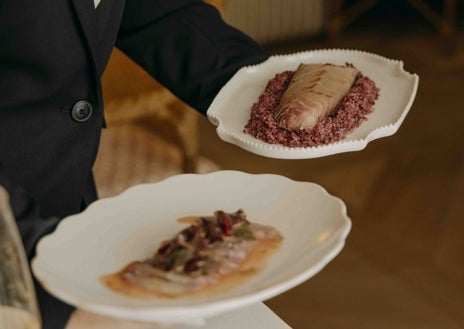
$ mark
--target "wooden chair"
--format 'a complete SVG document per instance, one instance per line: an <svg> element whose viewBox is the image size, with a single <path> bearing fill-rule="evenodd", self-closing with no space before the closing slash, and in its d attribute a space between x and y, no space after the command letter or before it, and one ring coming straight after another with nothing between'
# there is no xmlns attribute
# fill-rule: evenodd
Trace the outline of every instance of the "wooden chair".
<svg viewBox="0 0 464 329"><path fill-rule="evenodd" d="M139 129L147 129L154 133L160 133L169 138L173 139L180 147L183 158L183 172L196 172L198 152L198 121L201 115L181 101L157 82L119 50L114 49L103 77L103 94L105 102L105 117L109 130L114 125L129 124L135 125ZM212 4L223 14L226 4L226 0L205 0L205 2Z"/></svg>
<svg viewBox="0 0 464 329"><path fill-rule="evenodd" d="M456 47L456 24L457 0L441 0L442 11L435 10L427 1L421 0L404 0L409 4L432 24L438 31L444 43L445 48L447 52L453 52ZM329 36L334 37L339 35L345 27L382 0L362 0L354 1L351 5L344 8L345 1L341 0L331 0L327 2L327 24L326 29Z"/></svg>

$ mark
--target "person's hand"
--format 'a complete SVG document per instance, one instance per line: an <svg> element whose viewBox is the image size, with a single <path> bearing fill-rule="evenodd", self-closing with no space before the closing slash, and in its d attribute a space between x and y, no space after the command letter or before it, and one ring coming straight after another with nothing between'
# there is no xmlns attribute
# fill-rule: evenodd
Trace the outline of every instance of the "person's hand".
<svg viewBox="0 0 464 329"><path fill-rule="evenodd" d="M145 323L147 322L133 321L120 319L92 313L80 309L74 311L65 328L66 329L180 329L185 328L178 324Z"/></svg>

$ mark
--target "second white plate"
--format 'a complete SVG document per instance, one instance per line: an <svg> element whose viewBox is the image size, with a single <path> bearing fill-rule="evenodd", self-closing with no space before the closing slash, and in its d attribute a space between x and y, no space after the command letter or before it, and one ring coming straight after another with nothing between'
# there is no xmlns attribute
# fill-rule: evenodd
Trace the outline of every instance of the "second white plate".
<svg viewBox="0 0 464 329"><path fill-rule="evenodd" d="M268 299L292 288L316 274L341 251L351 226L344 203L339 199L329 194L320 186L312 183L294 181L281 176L266 174L254 175L233 171L220 171L215 173L200 175L188 174L176 176L157 183L136 186L115 197L95 202L83 213L63 219L54 233L43 238L38 244L36 257L32 263L33 274L49 292L66 302L86 310L111 316L137 320L160 322L180 322L199 325L208 317ZM176 299L156 298L133 298L117 294L106 288L99 280L102 275L115 272L131 261L149 257L163 240L171 237L183 227L176 219L184 216L210 214L216 210L234 211L240 208L244 209L250 220L275 226L282 234L284 239L281 247L269 260L264 270L244 283L225 291L217 291L207 295Z"/></svg>

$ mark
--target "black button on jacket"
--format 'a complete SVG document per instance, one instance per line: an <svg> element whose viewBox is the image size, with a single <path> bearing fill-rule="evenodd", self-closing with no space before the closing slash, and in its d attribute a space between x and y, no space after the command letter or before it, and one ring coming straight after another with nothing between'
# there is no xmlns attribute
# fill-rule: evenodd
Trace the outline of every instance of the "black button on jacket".
<svg viewBox="0 0 464 329"><path fill-rule="evenodd" d="M268 56L257 44L241 33L223 23L217 11L199 0L102 0L96 10L92 0L22 0L6 1L0 0L0 183L9 191L14 212L28 253L32 258L34 244L41 235L53 231L59 218L79 212L97 197L91 171L97 152L103 121L102 94L100 80L114 45L118 47L184 101L203 113L221 87L240 67L260 62ZM38 293L45 329L59 329L63 327L72 308L54 299L38 287Z"/></svg>
<svg viewBox="0 0 464 329"><path fill-rule="evenodd" d="M91 116L93 111L92 106L88 101L82 100L80 101L79 101L75 104L74 105L71 111L71 115L74 120L78 122L84 122L90 119Z"/></svg>

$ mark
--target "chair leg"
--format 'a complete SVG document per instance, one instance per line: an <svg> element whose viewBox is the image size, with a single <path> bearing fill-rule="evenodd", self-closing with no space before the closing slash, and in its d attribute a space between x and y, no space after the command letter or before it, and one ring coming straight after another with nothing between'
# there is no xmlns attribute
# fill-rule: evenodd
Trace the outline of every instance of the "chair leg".
<svg viewBox="0 0 464 329"><path fill-rule="evenodd" d="M182 154L182 171L185 173L193 173L197 171L197 166L199 149L198 134L198 130L199 114L194 110L184 103L178 100L173 100L168 104L165 112L165 116L163 119L172 126Z"/></svg>
<svg viewBox="0 0 464 329"><path fill-rule="evenodd" d="M198 166L198 154L199 150L198 135L198 114L191 109L185 111L184 124L179 126L178 132L182 150L183 156L183 173L193 173L197 172Z"/></svg>
<svg viewBox="0 0 464 329"><path fill-rule="evenodd" d="M432 24L436 27L440 34L444 43L445 49L447 52L451 53L455 50L456 42L456 28L455 24L456 16L456 0L443 0L443 14L438 13L426 2L422 0L408 0L409 3Z"/></svg>
<svg viewBox="0 0 464 329"><path fill-rule="evenodd" d="M327 2L327 16L326 29L329 37L334 38L338 37L344 28L364 13L374 6L380 2L380 0L360 0L351 4L347 9L343 9L344 0L331 0Z"/></svg>

